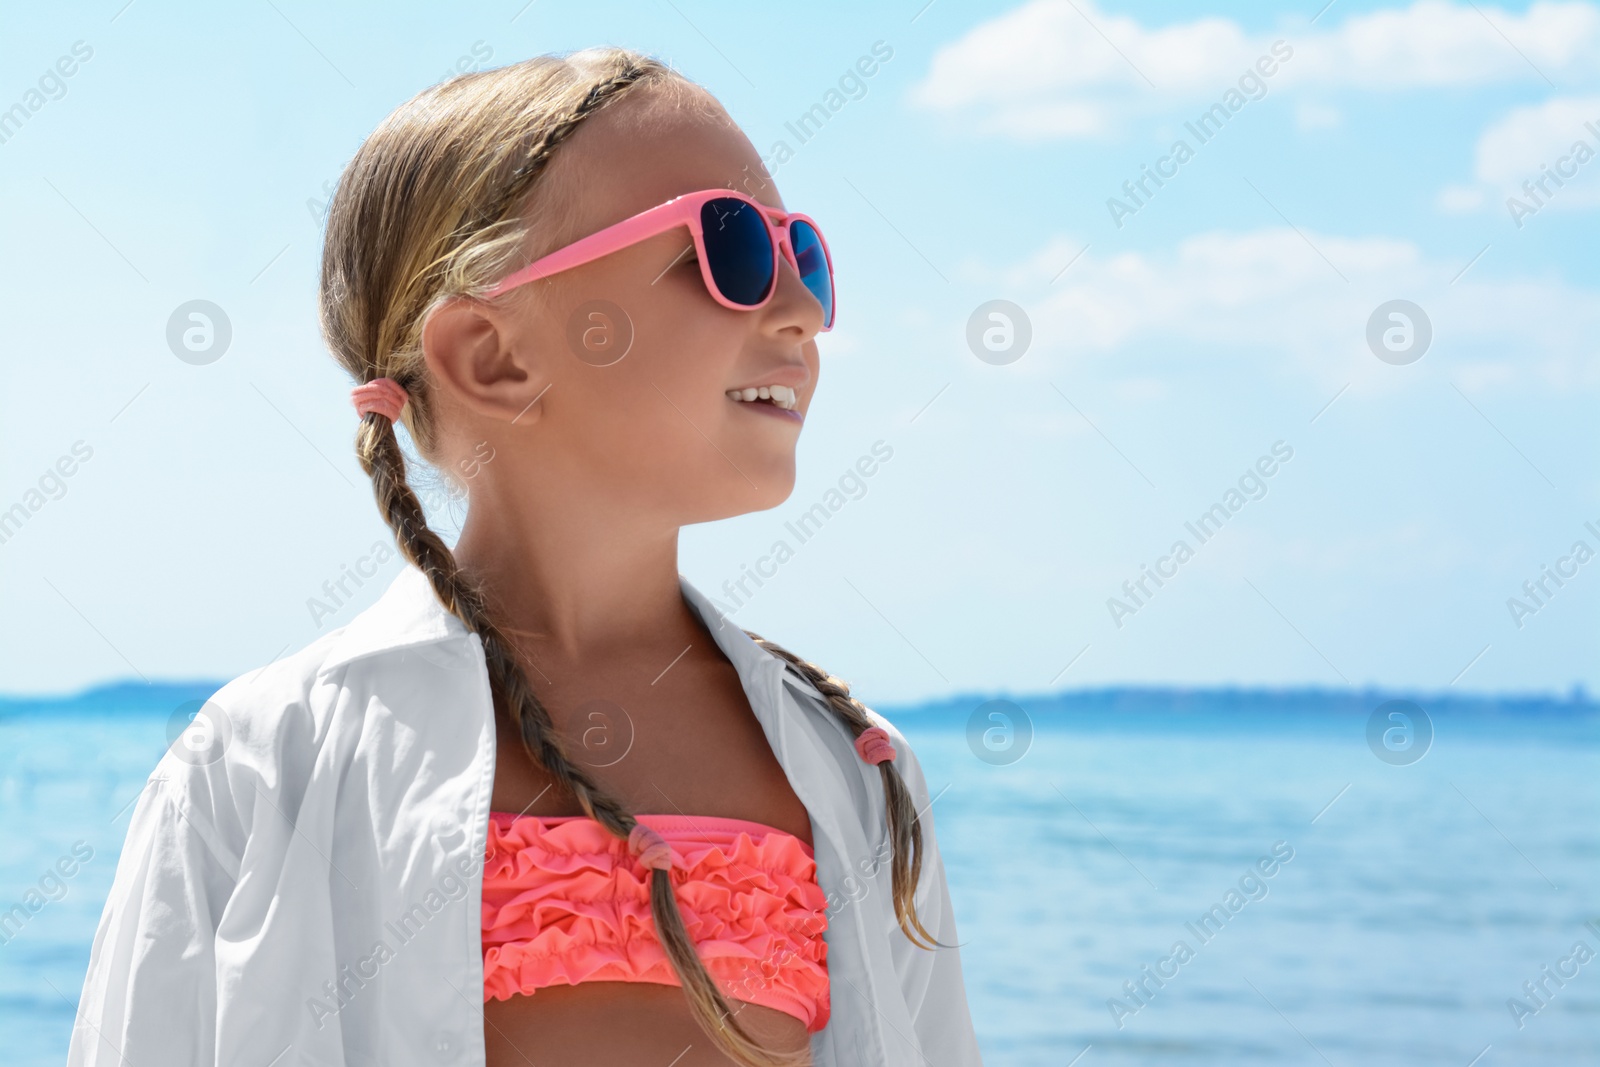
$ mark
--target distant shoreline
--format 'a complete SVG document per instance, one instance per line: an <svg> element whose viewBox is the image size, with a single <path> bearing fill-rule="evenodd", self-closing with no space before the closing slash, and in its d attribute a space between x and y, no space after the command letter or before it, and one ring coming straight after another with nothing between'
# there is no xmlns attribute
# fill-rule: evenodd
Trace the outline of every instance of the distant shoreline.
<svg viewBox="0 0 1600 1067"><path fill-rule="evenodd" d="M868 705L892 719L905 716L923 726L963 723L988 701L1008 701L1024 710L1038 726L1063 725L1085 728L1113 728L1138 724L1203 724L1212 728L1231 719L1257 727L1364 717L1387 700L1407 700L1416 704L1437 720L1514 723L1555 722L1600 726L1600 703L1577 687L1564 696L1547 693L1469 694L1369 687L1132 686L1126 685L1030 694L967 694L914 703ZM169 716L180 704L207 700L226 683L208 680L155 683L123 682L93 687L70 695L0 695L0 721L35 716Z"/></svg>

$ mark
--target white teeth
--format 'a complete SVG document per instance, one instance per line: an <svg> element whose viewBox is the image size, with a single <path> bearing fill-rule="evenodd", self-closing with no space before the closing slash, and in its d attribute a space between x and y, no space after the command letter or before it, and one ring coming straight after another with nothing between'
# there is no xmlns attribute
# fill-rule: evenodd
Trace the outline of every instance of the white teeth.
<svg viewBox="0 0 1600 1067"><path fill-rule="evenodd" d="M774 405L787 410L794 410L797 406L797 393L792 387L774 384L760 387L748 387L741 390L729 390L726 394L730 399L747 402L759 400L770 400Z"/></svg>

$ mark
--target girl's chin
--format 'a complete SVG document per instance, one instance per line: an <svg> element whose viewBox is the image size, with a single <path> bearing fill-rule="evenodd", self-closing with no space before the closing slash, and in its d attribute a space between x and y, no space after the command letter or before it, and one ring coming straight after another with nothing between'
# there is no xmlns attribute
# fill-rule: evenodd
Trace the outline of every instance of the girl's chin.
<svg viewBox="0 0 1600 1067"><path fill-rule="evenodd" d="M792 451L781 454L775 453L760 463L739 462L742 472L748 479L735 477L745 491L739 495L746 512L761 511L776 507L791 498L796 480L796 466Z"/></svg>

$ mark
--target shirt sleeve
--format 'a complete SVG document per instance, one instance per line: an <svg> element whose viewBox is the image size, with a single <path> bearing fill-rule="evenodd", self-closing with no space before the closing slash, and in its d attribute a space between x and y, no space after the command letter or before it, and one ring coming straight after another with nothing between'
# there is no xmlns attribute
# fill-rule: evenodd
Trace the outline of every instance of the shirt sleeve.
<svg viewBox="0 0 1600 1067"><path fill-rule="evenodd" d="M888 732L896 752L895 763L907 786L919 816L924 854L915 899L917 916L925 928L945 947L929 949L912 942L895 921L892 905L888 910L891 926L890 934L896 967L924 1060L933 1067L982 1067L982 1060L965 990L954 911L934 827L933 806L920 762L902 733L885 718L869 711L873 721Z"/></svg>
<svg viewBox="0 0 1600 1067"><path fill-rule="evenodd" d="M219 858L220 839L201 814L185 801L181 781L185 767L174 765L169 754L156 769L136 802L105 908L97 928L69 1048L68 1067L156 1063L168 1067L214 1064L218 996L214 948L216 924L238 874L237 866Z"/></svg>

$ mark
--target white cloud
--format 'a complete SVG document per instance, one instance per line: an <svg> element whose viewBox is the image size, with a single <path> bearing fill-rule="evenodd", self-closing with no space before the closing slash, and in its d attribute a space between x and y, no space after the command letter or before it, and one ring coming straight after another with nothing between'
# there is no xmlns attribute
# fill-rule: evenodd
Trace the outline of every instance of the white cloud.
<svg viewBox="0 0 1600 1067"><path fill-rule="evenodd" d="M1539 176L1541 165L1553 165L1579 141L1586 141L1591 151L1600 150L1600 96L1584 97L1556 97L1537 105L1515 109L1486 129L1480 137L1475 153L1475 177L1484 184L1505 189L1517 188L1526 178Z"/></svg>
<svg viewBox="0 0 1600 1067"><path fill-rule="evenodd" d="M1248 33L1232 20L1214 17L1150 28L1133 17L1103 13L1089 0L1034 0L976 27L934 55L927 77L912 90L912 101L929 109L966 114L979 126L1023 138L1087 136L1112 128L1119 118L1170 106L1176 101L1219 97L1281 39L1293 53L1265 82L1271 88L1293 85L1386 90L1515 82L1537 84L1558 78L1569 84L1593 82L1600 73L1600 7L1588 2L1536 2L1520 15L1491 6L1419 0L1409 7L1357 14L1327 28L1296 24L1271 33Z"/></svg>
<svg viewBox="0 0 1600 1067"><path fill-rule="evenodd" d="M1241 362L1269 374L1308 375L1330 391L1353 379L1359 389L1389 390L1416 378L1378 361L1365 346L1365 325L1376 306L1399 297L1418 303L1432 319L1435 349L1423 359L1450 362L1450 375L1468 391L1513 387L1600 388L1600 293L1550 279L1495 279L1492 253L1463 276L1464 262L1428 258L1410 241L1384 237L1348 237L1279 227L1246 232L1210 232L1186 239L1170 252L1099 255L1092 247L1055 283L1045 284L1084 247L1080 240L1060 237L999 277L1015 293L1044 290L1038 299L1017 298L1033 320L1034 336L1045 358L1018 363L1018 372L1049 376L1065 361L1136 357L1146 373L1178 381L1201 365L1239 375Z"/></svg>
<svg viewBox="0 0 1600 1067"><path fill-rule="evenodd" d="M1595 158L1600 152L1600 97L1557 97L1535 106L1519 108L1483 131L1475 152L1475 178L1494 191L1498 199L1515 196L1526 208L1582 209L1600 204L1600 164Z"/></svg>
<svg viewBox="0 0 1600 1067"><path fill-rule="evenodd" d="M1519 228L1547 208L1558 210L1586 209L1600 205L1600 96L1573 97L1557 96L1536 104L1513 109L1484 129L1474 149L1474 184L1449 184L1440 190L1434 203L1444 213L1467 213L1492 204Z"/></svg>

